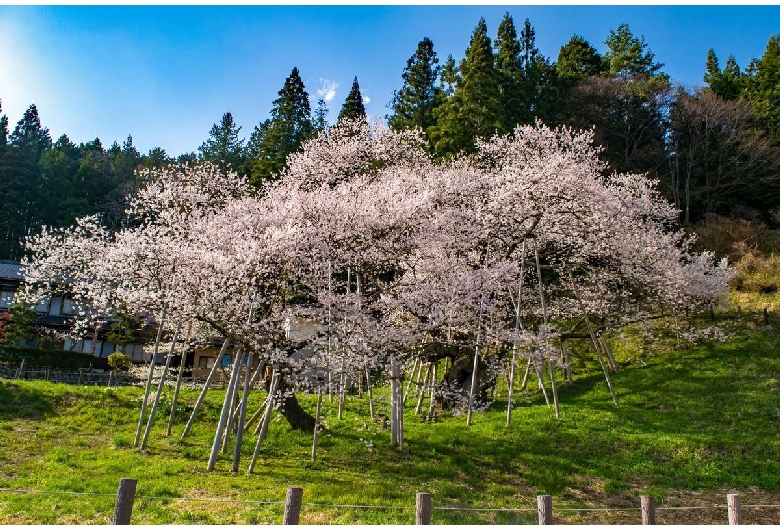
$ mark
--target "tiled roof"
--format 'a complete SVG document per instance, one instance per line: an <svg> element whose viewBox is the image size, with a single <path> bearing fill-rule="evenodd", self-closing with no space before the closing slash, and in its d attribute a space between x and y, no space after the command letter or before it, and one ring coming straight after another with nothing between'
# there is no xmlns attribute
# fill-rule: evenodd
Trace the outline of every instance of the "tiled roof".
<svg viewBox="0 0 780 530"><path fill-rule="evenodd" d="M16 261L6 260L0 260L0 279L14 279L19 281L23 280L22 269L21 263Z"/></svg>

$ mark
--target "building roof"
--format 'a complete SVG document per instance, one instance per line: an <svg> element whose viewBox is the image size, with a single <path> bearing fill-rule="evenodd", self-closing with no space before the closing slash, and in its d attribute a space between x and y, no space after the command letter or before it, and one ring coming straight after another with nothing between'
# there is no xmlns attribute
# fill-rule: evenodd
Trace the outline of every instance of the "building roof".
<svg viewBox="0 0 780 530"><path fill-rule="evenodd" d="M22 273L22 267L21 263L17 261L7 260L0 260L0 279L8 279L20 281L23 281L24 277Z"/></svg>

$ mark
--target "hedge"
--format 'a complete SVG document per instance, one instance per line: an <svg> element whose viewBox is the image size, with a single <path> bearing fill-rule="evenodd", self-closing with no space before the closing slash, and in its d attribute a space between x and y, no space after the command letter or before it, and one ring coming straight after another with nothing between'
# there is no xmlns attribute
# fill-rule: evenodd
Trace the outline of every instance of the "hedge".
<svg viewBox="0 0 780 530"><path fill-rule="evenodd" d="M9 365L18 365L23 358L25 361L25 367L34 368L48 368L64 370L77 370L81 368L88 368L92 365L93 358L93 354L60 350L42 349L20 346L0 344L0 364Z"/></svg>

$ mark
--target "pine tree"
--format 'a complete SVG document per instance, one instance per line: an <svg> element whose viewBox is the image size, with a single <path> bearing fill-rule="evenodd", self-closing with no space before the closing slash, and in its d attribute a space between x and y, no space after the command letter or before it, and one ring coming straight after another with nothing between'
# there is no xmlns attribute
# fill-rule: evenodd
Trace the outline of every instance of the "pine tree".
<svg viewBox="0 0 780 530"><path fill-rule="evenodd" d="M324 99L319 99L314 114L312 122L315 133L318 133L325 130L328 125L327 119L329 112L329 110Z"/></svg>
<svg viewBox="0 0 780 530"><path fill-rule="evenodd" d="M8 119L6 115L0 115L0 157L8 142ZM0 113L2 110L2 103L0 100Z"/></svg>
<svg viewBox="0 0 780 530"><path fill-rule="evenodd" d="M511 131L519 124L526 124L529 120L528 108L523 87L524 75L521 54L521 45L517 37L517 33L511 16L506 12L498 28L497 39L493 42L496 49L496 68L500 76L501 99L503 104L502 119L502 126L500 132L505 133Z"/></svg>
<svg viewBox="0 0 780 530"><path fill-rule="evenodd" d="M602 58L596 49L586 40L582 36L574 34L569 42L560 49L557 61L557 68L559 78L569 83L602 73Z"/></svg>
<svg viewBox="0 0 780 530"><path fill-rule="evenodd" d="M780 35L773 35L769 40L765 52L759 61L754 60L749 69L749 76L747 80L746 95L753 105L772 138L780 140Z"/></svg>
<svg viewBox="0 0 780 530"><path fill-rule="evenodd" d="M524 123L531 123L536 117L547 123L552 123L558 111L559 93L557 71L548 58L542 55L536 47L535 38L535 30L528 19L526 19L519 37L522 74L521 81L521 88L525 105L525 114Z"/></svg>
<svg viewBox="0 0 780 530"><path fill-rule="evenodd" d="M610 34L605 43L609 49L603 58L609 66L609 75L619 78L625 81L630 81L638 77L646 79L651 79L657 77L664 77L668 85L668 76L660 72L664 64L654 62L654 55L649 49L642 36L638 38L633 35L627 24L622 24L614 31L610 29Z"/></svg>
<svg viewBox="0 0 780 530"><path fill-rule="evenodd" d="M230 112L225 112L219 124L214 124L209 133L209 138L198 148L201 160L211 162L216 164L225 171L229 169L236 171L242 167L244 160L244 140L239 138L241 128L236 125Z"/></svg>
<svg viewBox="0 0 780 530"><path fill-rule="evenodd" d="M366 119L367 116L359 86L357 76L354 79L352 87L339 114L338 120L340 122L345 119Z"/></svg>
<svg viewBox="0 0 780 530"><path fill-rule="evenodd" d="M0 218L0 257L14 259L18 259L22 256L24 238L38 229L41 224L39 205L41 201L42 187L41 170L39 164L40 159L45 150L51 147L51 139L47 128L42 127L36 106L32 104L25 112L8 138L8 144L5 150L0 186L0 195L5 205L3 214Z"/></svg>
<svg viewBox="0 0 780 530"><path fill-rule="evenodd" d="M432 41L425 37L419 44L414 55L408 60L402 76L404 83L401 89L395 92L389 107L393 110L393 114L388 117L388 124L391 129L398 130L417 128L425 131L435 123L433 111L441 101L439 94L441 89L436 85L440 69Z"/></svg>
<svg viewBox="0 0 780 530"><path fill-rule="evenodd" d="M280 173L284 166L288 155L299 150L303 142L313 136L314 128L311 118L311 110L308 94L296 66L278 93L278 97L273 103L271 118L256 128L250 138L248 159L250 183L258 187L265 181Z"/></svg>
<svg viewBox="0 0 780 530"><path fill-rule="evenodd" d="M705 67L705 73L703 77L704 82L708 84L708 88L715 94L727 100L735 100L739 98L743 87L742 76L739 68L733 55L729 55L726 65L721 72L718 59L713 49L709 49L707 56Z"/></svg>
<svg viewBox="0 0 780 530"><path fill-rule="evenodd" d="M460 77L453 95L434 112L438 124L429 129L432 143L438 156L452 156L461 151L470 152L474 150L476 138L489 138L501 128L502 113L500 77L495 67L494 57L484 18L481 18L472 35L469 46L459 67Z"/></svg>

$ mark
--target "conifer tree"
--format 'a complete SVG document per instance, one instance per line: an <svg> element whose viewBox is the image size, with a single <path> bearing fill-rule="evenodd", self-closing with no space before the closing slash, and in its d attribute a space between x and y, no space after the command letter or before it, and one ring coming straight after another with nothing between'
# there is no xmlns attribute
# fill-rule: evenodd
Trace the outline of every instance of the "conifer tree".
<svg viewBox="0 0 780 530"><path fill-rule="evenodd" d="M602 73L602 58L596 49L586 40L582 36L574 34L569 42L560 49L557 61L557 68L559 79L569 83Z"/></svg>
<svg viewBox="0 0 780 530"><path fill-rule="evenodd" d="M219 124L214 124L209 133L209 138L198 148L201 160L215 163L226 172L230 168L235 171L239 170L242 166L244 161L244 140L239 138L241 127L236 125L231 112L225 112Z"/></svg>
<svg viewBox="0 0 780 530"><path fill-rule="evenodd" d="M521 56L521 47L512 18L507 11L498 28L497 39L493 42L496 49L496 68L500 77L501 98L503 106L502 113L502 123L501 132L506 133L514 129L516 125L529 122L528 107L523 89L523 68Z"/></svg>
<svg viewBox="0 0 780 530"><path fill-rule="evenodd" d="M25 237L41 225L39 205L42 189L41 171L39 165L39 161L44 151L51 146L51 138L47 128L42 127L36 106L32 104L25 112L8 138L8 143L3 159L2 181L0 185L0 195L5 206L0 222L0 256L12 259L20 259L23 252L22 244Z"/></svg>
<svg viewBox="0 0 780 530"><path fill-rule="evenodd" d="M338 121L357 119L366 119L367 115L364 104L357 77L357 75L353 81L352 87L338 116Z"/></svg>
<svg viewBox="0 0 780 530"><path fill-rule="evenodd" d="M6 115L0 115L0 156L8 141L8 119ZM2 103L0 100L0 113L2 110Z"/></svg>
<svg viewBox="0 0 780 530"><path fill-rule="evenodd" d="M329 110L324 99L318 99L317 106L314 112L312 123L315 134L325 130L328 126L327 117L329 113Z"/></svg>
<svg viewBox="0 0 780 530"><path fill-rule="evenodd" d="M742 89L742 78L740 70L733 55L729 55L726 65L721 72L718 59L712 48L708 51L705 68L705 73L703 77L704 82L708 84L708 88L715 94L727 100L736 100L741 95Z"/></svg>
<svg viewBox="0 0 780 530"><path fill-rule="evenodd" d="M747 82L746 95L753 105L772 138L780 140L780 35L773 35L769 40L765 51L761 59L752 63Z"/></svg>
<svg viewBox="0 0 780 530"><path fill-rule="evenodd" d="M451 156L461 151L470 152L475 148L475 138L489 138L501 128L502 109L499 74L496 69L491 43L484 18L481 18L472 35L469 46L459 67L460 77L453 95L433 113L438 124L430 129L430 136L434 149L439 156Z"/></svg>
<svg viewBox="0 0 780 530"><path fill-rule="evenodd" d="M425 132L430 126L435 125L433 110L441 101L439 94L441 90L436 84L440 69L439 62L430 39L424 38L419 44L414 55L408 59L402 75L404 83L401 89L394 93L390 106L394 113L388 117L388 124L391 129L398 130L418 128Z"/></svg>
<svg viewBox="0 0 780 530"><path fill-rule="evenodd" d="M654 55L648 48L643 36L635 37L627 24L622 24L615 30L610 30L610 34L605 43L609 49L603 58L609 66L609 75L627 82L639 77L646 79L651 79L657 76L664 77L668 84L668 76L660 72L664 64L654 62Z"/></svg>
<svg viewBox="0 0 780 530"><path fill-rule="evenodd" d="M278 94L278 98L274 100L270 118L254 130L250 140L249 172L251 184L259 188L264 181L280 173L285 164L288 155L299 150L303 142L314 135L309 98L298 70L295 66Z"/></svg>

